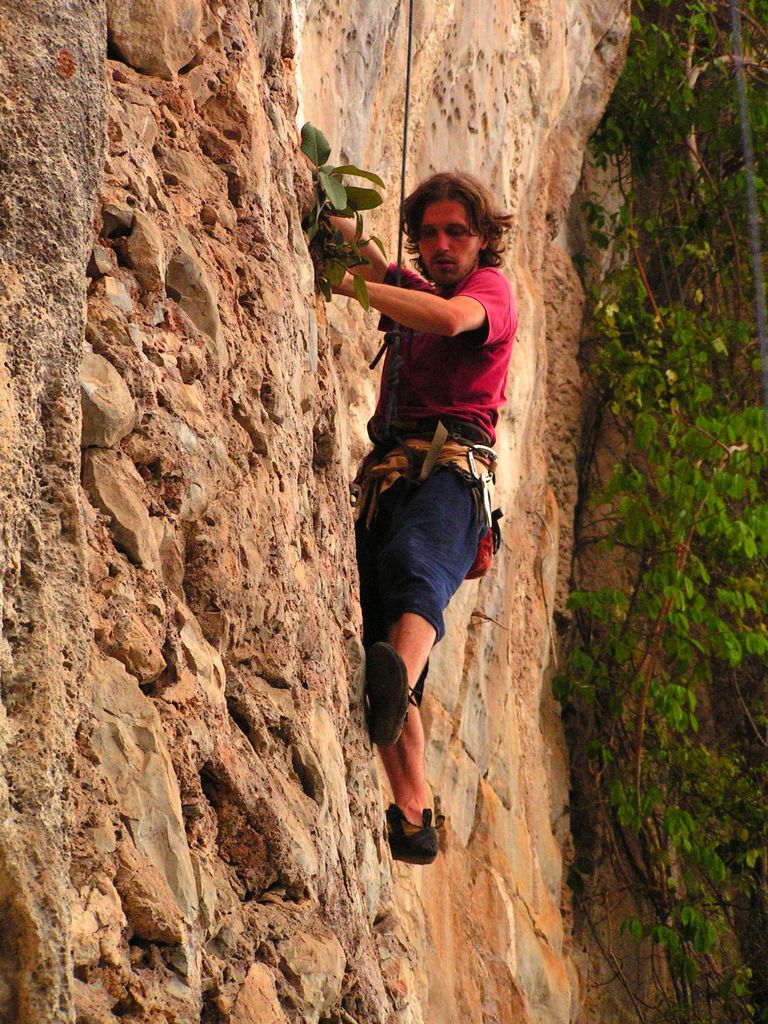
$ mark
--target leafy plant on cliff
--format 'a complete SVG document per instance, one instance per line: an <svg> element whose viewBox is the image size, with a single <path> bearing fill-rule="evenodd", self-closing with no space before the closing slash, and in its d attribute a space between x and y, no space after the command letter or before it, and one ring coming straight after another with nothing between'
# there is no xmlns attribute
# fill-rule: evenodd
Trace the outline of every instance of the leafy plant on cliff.
<svg viewBox="0 0 768 1024"><path fill-rule="evenodd" d="M346 272L353 267L370 264L362 250L368 242L362 243L363 225L363 212L376 208L384 201L377 188L368 188L345 184L344 177L349 176L366 179L379 188L385 187L382 179L374 173L351 165L333 166L327 162L332 148L323 133L308 122L301 130L301 149L311 164L314 189L314 202L303 223L309 243L315 271L317 289L323 294L327 301L331 300L333 286L340 284ZM331 216L355 218L355 232L352 240L347 240L339 229L331 223ZM367 311L370 304L364 279L354 276L354 295ZM372 235L370 241L384 251L381 241Z"/></svg>
<svg viewBox="0 0 768 1024"><path fill-rule="evenodd" d="M586 754L587 770L574 813L598 823L617 881L633 894L639 910L623 923L656 986L639 990L615 964L641 1021L768 1022L768 445L764 411L760 406L760 366L752 300L744 195L744 166L738 128L727 5L706 0L665 3L636 3L629 62L593 144L595 156L619 186L620 202L611 212L594 196L588 208L595 245L615 249L614 268L593 294L588 350L602 435L610 437L617 457L606 481L593 472L584 487L592 506L585 545L595 545L615 576L612 587L582 586L571 595L577 639L566 671L557 679L558 695L575 713L593 722ZM761 213L768 211L768 2L745 0L742 9ZM593 897L589 858L580 858L570 880Z"/></svg>

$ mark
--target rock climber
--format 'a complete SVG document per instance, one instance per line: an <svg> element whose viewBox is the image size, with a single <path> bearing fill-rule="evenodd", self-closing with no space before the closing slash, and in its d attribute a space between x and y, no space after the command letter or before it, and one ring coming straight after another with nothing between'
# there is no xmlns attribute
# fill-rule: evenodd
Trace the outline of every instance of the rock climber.
<svg viewBox="0 0 768 1024"><path fill-rule="evenodd" d="M425 738L419 711L431 648L444 636L444 609L475 561L479 544L492 524L489 490L493 478L495 429L500 406L504 403L507 371L518 320L510 284L498 268L512 216L501 211L486 187L467 173L438 173L421 182L403 203L405 243L422 275L403 268L398 287L396 266L387 262L375 244L362 242L369 263L352 271L366 280L371 305L382 314L379 326L388 341L377 408L367 427L373 446L360 467L356 535L366 655L366 693L370 736L377 745L395 798L387 813L388 838L393 858L411 863L430 864L438 853L438 841L425 774ZM354 235L354 221L335 217L334 224L348 240ZM334 291L343 296L353 295L353 280L349 273Z"/></svg>

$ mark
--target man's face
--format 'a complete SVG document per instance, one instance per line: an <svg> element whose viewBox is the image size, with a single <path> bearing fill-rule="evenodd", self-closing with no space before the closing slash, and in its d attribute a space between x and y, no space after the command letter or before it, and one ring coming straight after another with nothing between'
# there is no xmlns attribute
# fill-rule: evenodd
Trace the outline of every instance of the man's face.
<svg viewBox="0 0 768 1024"><path fill-rule="evenodd" d="M420 255L430 277L440 289L452 288L478 266L479 253L487 244L486 238L472 232L469 216L463 204L455 200L441 200L426 205L419 231L418 247Z"/></svg>

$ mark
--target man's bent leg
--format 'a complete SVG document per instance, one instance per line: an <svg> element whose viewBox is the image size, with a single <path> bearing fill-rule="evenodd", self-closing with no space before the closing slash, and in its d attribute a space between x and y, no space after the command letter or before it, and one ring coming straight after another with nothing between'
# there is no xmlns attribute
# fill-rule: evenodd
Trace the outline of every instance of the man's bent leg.
<svg viewBox="0 0 768 1024"><path fill-rule="evenodd" d="M387 641L395 648L406 665L410 686L415 686L429 657L437 635L434 626L422 616L412 612L406 612L389 627Z"/></svg>
<svg viewBox="0 0 768 1024"><path fill-rule="evenodd" d="M411 823L421 825L423 810L430 805L430 797L424 773L425 740L419 709L411 705L399 740L392 746L378 748L393 792L395 803ZM401 657L406 666L410 687L415 686L427 661L436 637L436 630L427 620L414 613L405 613L389 628L388 641Z"/></svg>
<svg viewBox="0 0 768 1024"><path fill-rule="evenodd" d="M412 824L421 824L423 810L429 806L431 802L424 772L424 754L425 746L424 733L418 708L411 707L400 737L395 746L379 747L379 753L392 789L394 802Z"/></svg>

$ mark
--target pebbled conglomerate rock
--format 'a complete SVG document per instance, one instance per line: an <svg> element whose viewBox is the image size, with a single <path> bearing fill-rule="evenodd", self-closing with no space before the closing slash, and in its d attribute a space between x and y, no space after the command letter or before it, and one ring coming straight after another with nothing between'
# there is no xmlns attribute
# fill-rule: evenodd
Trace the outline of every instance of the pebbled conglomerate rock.
<svg viewBox="0 0 768 1024"><path fill-rule="evenodd" d="M489 180L516 218L507 258L522 317L499 439L504 542L491 576L463 587L449 609L449 634L433 655L424 707L429 782L447 819L437 863L425 871L391 864L382 822L387 795L364 727L360 622L347 482L363 449L376 381L365 368L377 346L374 316L317 300L301 219L308 206L309 172L298 148L297 108L330 135L338 162L353 160L383 173L391 188L374 227L394 251L405 41L401 3L108 1L107 104L99 93L105 29L95 8L77 22L35 0L17 30L46 71L36 92L25 63L26 93L11 85L0 62L1 89L24 147L0 210L0 314L13 328L0 373L0 482L3 688L0 869L0 1016L39 1021L364 1024L566 1024L577 1019L582 994L569 934L567 771L559 721L549 690L553 612L565 598L562 567L569 555L579 383L575 357L582 297L562 231L586 144L620 66L627 29L626 7L615 0L557 8L495 0L478 19L476 4L418 5L409 182L437 167L461 165ZM34 182L39 209L25 206L29 153L40 159ZM13 203L24 227L7 239ZM53 17L55 47L39 26ZM102 166L98 146L105 132L110 149Z"/></svg>
<svg viewBox="0 0 768 1024"><path fill-rule="evenodd" d="M72 936L69 850L75 817L71 786L80 690L90 643L85 541L78 494L80 426L79 364L82 356L86 277L105 134L104 30L102 6L31 0L23 4L4 2L0 11L0 332L0 980L0 1019L26 1024L72 1021Z"/></svg>

